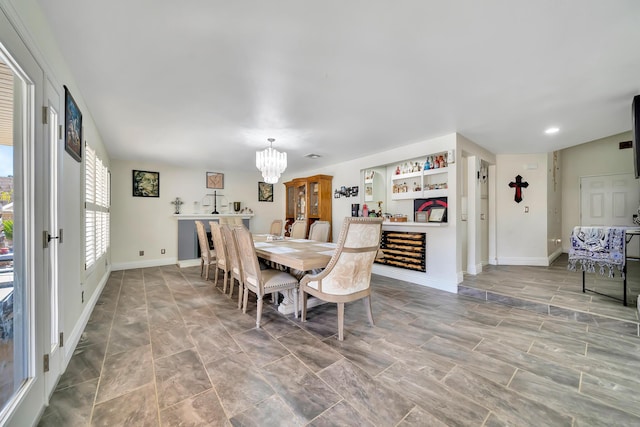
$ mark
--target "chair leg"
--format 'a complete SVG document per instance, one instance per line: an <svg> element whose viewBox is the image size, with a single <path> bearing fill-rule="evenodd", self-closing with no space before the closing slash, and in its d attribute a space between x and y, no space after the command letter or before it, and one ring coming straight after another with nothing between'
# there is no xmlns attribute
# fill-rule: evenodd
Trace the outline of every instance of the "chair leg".
<svg viewBox="0 0 640 427"><path fill-rule="evenodd" d="M249 290L245 285L243 293L243 313L246 313L248 302L248 298Z"/></svg>
<svg viewBox="0 0 640 427"><path fill-rule="evenodd" d="M374 327L374 322L372 312L371 300L371 296L369 295L363 299L367 313L370 325Z"/></svg>
<svg viewBox="0 0 640 427"><path fill-rule="evenodd" d="M214 286L217 286L218 282L218 278L219 270L217 264L216 264L214 268L215 268L214 279Z"/></svg>
<svg viewBox="0 0 640 427"><path fill-rule="evenodd" d="M259 296L258 295L257 306L256 323L256 327L259 328L260 328L260 324L262 312L263 304L263 298Z"/></svg>
<svg viewBox="0 0 640 427"><path fill-rule="evenodd" d="M201 274L200 272L201 277L203 276L204 272L204 260L205 259L201 258Z"/></svg>
<svg viewBox="0 0 640 427"><path fill-rule="evenodd" d="M223 279L223 294L226 294L227 286L227 272L228 271L224 270Z"/></svg>
<svg viewBox="0 0 640 427"><path fill-rule="evenodd" d="M301 322L306 322L307 302L307 294L301 288L300 293L300 295L302 300L301 315Z"/></svg>
<svg viewBox="0 0 640 427"><path fill-rule="evenodd" d="M299 313L299 301L298 288L293 288L292 291L294 302L294 316L297 320Z"/></svg>
<svg viewBox="0 0 640 427"><path fill-rule="evenodd" d="M229 274L229 284L230 288L228 298L231 299L233 294L234 286L234 282L235 280L232 274Z"/></svg>
<svg viewBox="0 0 640 427"><path fill-rule="evenodd" d="M338 337L339 341L343 341L344 337L344 303L337 303L338 319Z"/></svg>
<svg viewBox="0 0 640 427"><path fill-rule="evenodd" d="M239 281L238 282L238 308L239 310L242 306L242 301L244 289L243 283Z"/></svg>

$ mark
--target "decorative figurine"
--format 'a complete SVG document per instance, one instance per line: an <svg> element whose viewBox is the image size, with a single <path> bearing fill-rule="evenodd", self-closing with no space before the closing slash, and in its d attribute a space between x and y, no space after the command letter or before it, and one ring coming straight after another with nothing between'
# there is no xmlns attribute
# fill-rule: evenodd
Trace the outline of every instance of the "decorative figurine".
<svg viewBox="0 0 640 427"><path fill-rule="evenodd" d="M184 202L178 197L176 197L176 199L170 203L174 205L175 208L174 213L175 214L180 214L180 208L181 206Z"/></svg>

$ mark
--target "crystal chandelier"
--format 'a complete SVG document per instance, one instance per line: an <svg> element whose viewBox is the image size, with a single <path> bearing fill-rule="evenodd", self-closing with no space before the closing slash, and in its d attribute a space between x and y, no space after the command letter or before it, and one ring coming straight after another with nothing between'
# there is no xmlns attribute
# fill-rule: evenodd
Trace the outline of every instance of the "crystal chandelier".
<svg viewBox="0 0 640 427"><path fill-rule="evenodd" d="M256 166L262 173L265 182L273 184L278 182L278 179L287 167L287 154L284 152L281 153L274 149L273 149L272 145L275 139L271 138L267 138L270 143L270 147L262 151L256 152Z"/></svg>

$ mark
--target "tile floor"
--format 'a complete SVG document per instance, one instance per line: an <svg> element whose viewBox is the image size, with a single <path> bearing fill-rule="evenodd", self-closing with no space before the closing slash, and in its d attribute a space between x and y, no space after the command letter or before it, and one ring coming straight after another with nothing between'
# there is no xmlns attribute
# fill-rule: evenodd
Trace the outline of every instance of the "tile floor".
<svg viewBox="0 0 640 427"><path fill-rule="evenodd" d="M576 316L554 316L486 300L467 295L457 295L378 276L372 278L375 327L368 326L362 302L348 304L345 311L345 342L336 341L336 305L326 305L310 309L307 323L278 314L270 303L265 311L263 329L255 329L255 302L246 316L236 308L236 302L199 276L199 268L160 267L112 273L69 365L41 419L40 426L218 426L355 426L525 426L640 425L639 385L640 338ZM495 267L462 283L469 289L479 291L479 283L512 282L531 299L536 287L525 279L541 274L541 281L569 287L567 271L538 267Z"/></svg>

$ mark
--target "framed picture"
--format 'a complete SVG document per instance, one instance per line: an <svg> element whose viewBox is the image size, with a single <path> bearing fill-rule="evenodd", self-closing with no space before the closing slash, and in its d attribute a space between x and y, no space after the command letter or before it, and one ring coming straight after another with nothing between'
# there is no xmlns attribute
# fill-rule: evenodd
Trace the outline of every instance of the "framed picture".
<svg viewBox="0 0 640 427"><path fill-rule="evenodd" d="M216 172L207 172L206 177L206 188L211 189L224 189L224 174Z"/></svg>
<svg viewBox="0 0 640 427"><path fill-rule="evenodd" d="M159 197L159 172L155 172L136 170L132 170L133 197Z"/></svg>
<svg viewBox="0 0 640 427"><path fill-rule="evenodd" d="M263 202L273 202L273 184L263 182L259 182L258 185L258 201Z"/></svg>
<svg viewBox="0 0 640 427"><path fill-rule="evenodd" d="M64 86L65 92L65 149L76 161L81 162L82 158L82 115L75 101L66 86Z"/></svg>
<svg viewBox="0 0 640 427"><path fill-rule="evenodd" d="M415 212L415 217L414 221L417 222L425 223L428 222L428 218L429 212L427 211L419 211Z"/></svg>
<svg viewBox="0 0 640 427"><path fill-rule="evenodd" d="M429 222L443 222L444 216L445 216L446 208L444 207L433 207L430 209L429 216Z"/></svg>

